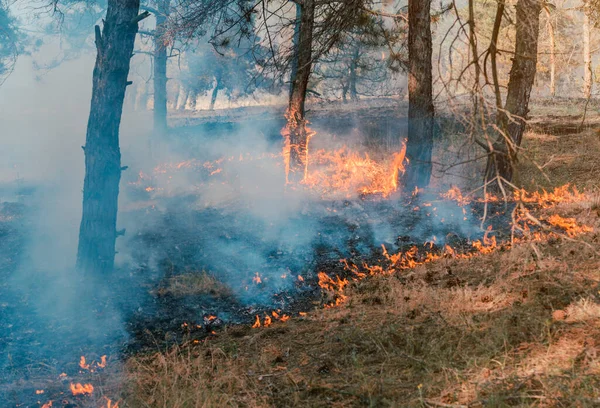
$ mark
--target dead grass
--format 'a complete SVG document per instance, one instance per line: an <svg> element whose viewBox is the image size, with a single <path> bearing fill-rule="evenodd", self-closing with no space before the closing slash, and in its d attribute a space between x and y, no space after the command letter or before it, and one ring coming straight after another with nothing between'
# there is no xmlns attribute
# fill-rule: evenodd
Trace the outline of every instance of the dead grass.
<svg viewBox="0 0 600 408"><path fill-rule="evenodd" d="M188 273L174 276L166 280L166 284L158 290L160 295L172 295L178 297L207 294L219 297L226 297L233 294L230 288L205 271L200 272Z"/></svg>

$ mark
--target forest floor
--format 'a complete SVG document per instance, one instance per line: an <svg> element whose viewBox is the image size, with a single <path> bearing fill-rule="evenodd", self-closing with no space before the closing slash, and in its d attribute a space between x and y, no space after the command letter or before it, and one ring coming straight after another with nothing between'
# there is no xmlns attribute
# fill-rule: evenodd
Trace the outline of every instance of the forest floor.
<svg viewBox="0 0 600 408"><path fill-rule="evenodd" d="M344 289L345 301L337 307L316 309L270 326L253 329L247 325L228 325L203 341L192 341L167 350L134 356L126 362L121 405L131 407L219 407L223 406L258 407L343 407L360 406L383 407L576 406L585 407L600 406L600 260L597 231L573 238L552 236L541 241L520 243L512 248L463 259L447 257L396 274L375 276L350 282ZM586 192L586 198L574 203L558 204L551 211L599 230L600 201L597 182L600 171L600 135L595 129L598 120L597 107L590 107L588 126L580 128L580 107L541 104L534 106L532 125L523 142L528 160L523 160L518 171L518 182L529 190L547 189L569 183ZM179 281L176 290L186 293L187 285ZM202 280L201 285L222 286Z"/></svg>

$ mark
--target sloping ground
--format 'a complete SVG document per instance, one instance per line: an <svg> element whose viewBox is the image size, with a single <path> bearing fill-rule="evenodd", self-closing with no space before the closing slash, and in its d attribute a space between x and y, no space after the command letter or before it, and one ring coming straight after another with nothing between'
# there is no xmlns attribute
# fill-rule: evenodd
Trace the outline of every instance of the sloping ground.
<svg viewBox="0 0 600 408"><path fill-rule="evenodd" d="M265 328L231 326L202 342L192 342L168 351L131 358L128 363L122 405L133 407L219 407L223 406L258 407L349 407L353 406L394 407L563 406L600 407L600 258L597 232L574 239L555 237L539 242L521 244L510 250L463 259L446 258L393 275L378 276L350 283L346 288L347 300L339 307L317 310ZM562 166L544 165L549 182L534 165L523 162L519 178L528 187L550 186L569 181L582 188L596 186L594 159L600 150L595 132L589 130L579 134L557 136L529 133L524 143L530 157L543 164L561 159ZM560 205L552 210L598 229L600 225L599 214L600 202L592 191L584 201ZM566 154L575 154L573 160L563 160Z"/></svg>

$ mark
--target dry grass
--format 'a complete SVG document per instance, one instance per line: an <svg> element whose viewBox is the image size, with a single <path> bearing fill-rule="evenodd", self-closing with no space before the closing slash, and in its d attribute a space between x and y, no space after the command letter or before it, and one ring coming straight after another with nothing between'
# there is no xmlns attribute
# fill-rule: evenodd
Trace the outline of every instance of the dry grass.
<svg viewBox="0 0 600 408"><path fill-rule="evenodd" d="M380 276L349 284L347 301L340 307L313 311L267 328L229 327L204 343L187 345L164 352L132 358L128 361L123 405L130 407L398 407L600 407L600 256L596 251L599 238L595 233L582 238L590 245L556 238L544 243L524 244L509 251L482 255L469 259L443 259L394 276ZM547 165L543 167L556 185L569 181L581 188L594 186L598 178L594 157L600 153L600 141L593 130L574 136L554 136L529 133L524 143L531 157ZM599 228L600 195L592 193L587 201L558 207L557 212ZM524 163L520 171L521 182L530 187L550 187L537 169ZM176 286L185 291L186 282L178 282Z"/></svg>
<svg viewBox="0 0 600 408"><path fill-rule="evenodd" d="M230 288L205 271L196 273L188 273L174 276L166 280L166 284L157 291L161 295L171 295L179 297L184 296L208 294L219 297L226 297L233 294Z"/></svg>

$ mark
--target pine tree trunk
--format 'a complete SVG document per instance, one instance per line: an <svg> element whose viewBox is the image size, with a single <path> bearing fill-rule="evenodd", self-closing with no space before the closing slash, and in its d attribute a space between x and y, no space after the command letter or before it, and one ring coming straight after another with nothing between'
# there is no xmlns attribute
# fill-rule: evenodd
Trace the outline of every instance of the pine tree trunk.
<svg viewBox="0 0 600 408"><path fill-rule="evenodd" d="M405 189L410 190L416 187L421 188L425 187L429 184L432 168L431 159L433 143L433 124L434 111L432 91L432 39L430 10L431 0L409 0L408 7L409 29L408 41L409 61L409 79L408 84L409 98L407 154L409 162L404 180Z"/></svg>
<svg viewBox="0 0 600 408"><path fill-rule="evenodd" d="M550 95L555 98L556 92L556 50L555 35L554 26L552 22L552 16L548 7L544 7L547 19L547 23L549 35L550 45Z"/></svg>
<svg viewBox="0 0 600 408"><path fill-rule="evenodd" d="M312 66L312 43L315 8L315 0L304 0L301 5L301 15L297 48L295 57L297 66L297 72L292 84L288 110L286 115L288 123L285 132L287 134L286 147L287 164L286 168L287 182L296 183L302 181L306 174L308 162L308 150L309 134L306 127L305 108L306 93Z"/></svg>
<svg viewBox="0 0 600 408"><path fill-rule="evenodd" d="M526 120L529 110L528 106L531 92L535 78L536 71L539 29L539 18L541 10L541 4L539 0L518 0L516 7L516 39L515 54L510 72L506 102L504 109L509 115L502 111L498 112L498 127L503 131L504 135L499 135L494 144L494 151L489 156L486 171L486 181L492 180L498 176L511 182L518 151L526 125Z"/></svg>
<svg viewBox="0 0 600 408"><path fill-rule="evenodd" d="M91 274L99 274L111 272L114 266L118 199L121 170L119 142L119 130L128 76L135 38L138 28L140 0L109 0L103 30L96 26L96 38L97 56L93 76L93 87L90 114L87 129L85 151L85 174L83 194L83 211L78 245L77 266L80 271Z"/></svg>
<svg viewBox="0 0 600 408"><path fill-rule="evenodd" d="M167 40L165 39L167 19L169 15L170 4L170 0L158 0L158 12L155 17L156 19L156 27L154 37L154 71L153 75L154 93L154 131L160 135L164 135L167 130Z"/></svg>
<svg viewBox="0 0 600 408"><path fill-rule="evenodd" d="M291 61L290 82L290 86L289 93L291 98L298 69L298 61L297 57L300 32L300 28L302 12L302 8L299 2L295 3L296 9L296 13L294 29L293 44L293 50L292 48L293 57Z"/></svg>
<svg viewBox="0 0 600 408"><path fill-rule="evenodd" d="M584 98L588 99L591 97L593 84L592 82L593 78L592 71L592 64L590 44L590 39L591 31L589 13L587 10L585 10L583 20L583 44L584 66L584 83L583 94Z"/></svg>
<svg viewBox="0 0 600 408"><path fill-rule="evenodd" d="M350 68L349 88L350 96L351 100L355 102L359 100L356 86L357 84L357 68L359 57L359 49L360 48L356 47L353 53Z"/></svg>

